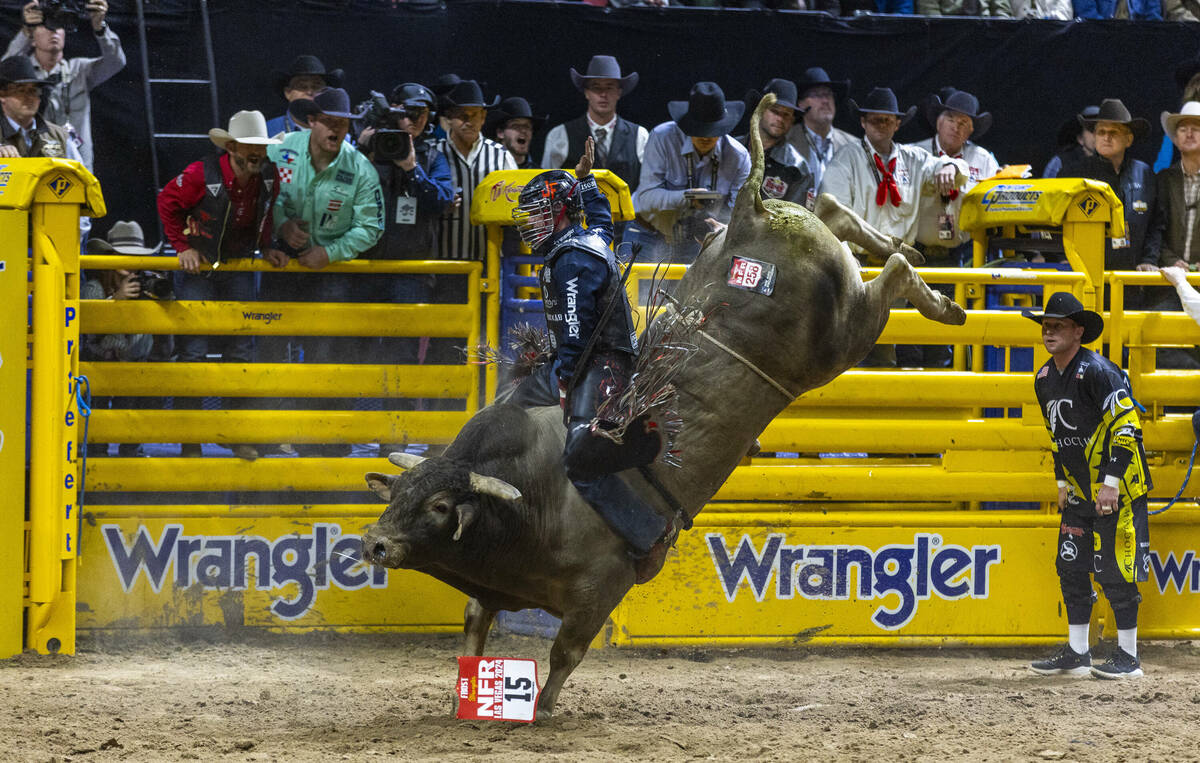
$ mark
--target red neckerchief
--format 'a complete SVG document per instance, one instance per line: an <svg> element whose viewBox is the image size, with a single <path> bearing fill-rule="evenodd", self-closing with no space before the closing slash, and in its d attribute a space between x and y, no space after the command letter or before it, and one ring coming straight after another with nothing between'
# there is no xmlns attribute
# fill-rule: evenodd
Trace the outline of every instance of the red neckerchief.
<svg viewBox="0 0 1200 763"><path fill-rule="evenodd" d="M934 144L937 148L937 155L940 157L948 155L941 147L935 136ZM947 195L948 201L954 201L957 197L959 193L958 189L952 189ZM950 157L956 159L963 159L963 154L961 149L959 153Z"/></svg>
<svg viewBox="0 0 1200 763"><path fill-rule="evenodd" d="M875 166L880 176L875 201L878 206L883 206L888 199L894 207L899 207L901 203L901 195L894 174L896 162L896 157L891 158L885 166L880 156L876 153L872 152Z"/></svg>

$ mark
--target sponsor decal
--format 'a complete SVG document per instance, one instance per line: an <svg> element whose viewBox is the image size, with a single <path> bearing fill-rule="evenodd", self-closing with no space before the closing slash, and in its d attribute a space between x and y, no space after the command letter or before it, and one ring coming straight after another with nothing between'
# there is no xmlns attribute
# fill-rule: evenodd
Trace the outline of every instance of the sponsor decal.
<svg viewBox="0 0 1200 763"><path fill-rule="evenodd" d="M1133 410L1133 405L1131 399L1125 389L1117 389L1110 393L1106 398L1102 406L1108 410L1111 415L1116 416L1119 410Z"/></svg>
<svg viewBox="0 0 1200 763"><path fill-rule="evenodd" d="M765 196L771 198L782 198L787 190L787 183L783 181L781 177L772 176L764 178L762 186L762 191Z"/></svg>
<svg viewBox="0 0 1200 763"><path fill-rule="evenodd" d="M56 196L60 198L64 196L66 192L73 188L73 182L65 175L60 174L50 180L47 184L49 188Z"/></svg>
<svg viewBox="0 0 1200 763"><path fill-rule="evenodd" d="M308 613L314 605L318 591L333 588L345 590L387 587L387 569L363 565L361 559L361 536L343 533L338 524L315 523L308 534L294 533L271 539L246 535L184 535L182 524L166 524L156 542L146 526L140 526L131 541L127 542L119 525L104 525L100 527L114 568L125 592L129 593L140 575L144 575L154 592L159 593L169 579L180 590L198 586L203 590L277 590L292 582L297 589L290 599L280 595L272 603L270 611L282 620L294 620Z"/></svg>
<svg viewBox="0 0 1200 763"><path fill-rule="evenodd" d="M1069 540L1066 540L1061 543L1059 555L1064 560L1069 562L1075 560L1078 556L1078 548L1074 542Z"/></svg>
<svg viewBox="0 0 1200 763"><path fill-rule="evenodd" d="M776 266L771 263L736 256L732 258L727 284L731 286L760 293L769 296L773 293L777 272Z"/></svg>
<svg viewBox="0 0 1200 763"><path fill-rule="evenodd" d="M1066 430L1076 431L1076 427L1068 422L1065 415L1064 406L1068 409L1073 408L1073 401L1069 399L1055 399L1047 402L1045 408L1045 415L1050 424L1050 428L1053 435L1057 436L1060 424Z"/></svg>
<svg viewBox="0 0 1200 763"><path fill-rule="evenodd" d="M1080 201L1077 205L1081 210L1085 216L1090 217L1096 210L1100 206L1100 202L1093 196L1089 194L1082 199Z"/></svg>
<svg viewBox="0 0 1200 763"><path fill-rule="evenodd" d="M337 170L335 177L335 183L352 184L354 180L354 173L344 170Z"/></svg>
<svg viewBox="0 0 1200 763"><path fill-rule="evenodd" d="M282 318L282 313L278 312L259 312L243 311L242 315L244 320L250 320L263 321L266 325Z"/></svg>
<svg viewBox="0 0 1200 763"><path fill-rule="evenodd" d="M0 188L7 186L11 180L12 172L6 168L9 166L6 164L0 164Z"/></svg>
<svg viewBox="0 0 1200 763"><path fill-rule="evenodd" d="M1087 369L1090 365L1090 361L1082 361L1078 367L1075 376L1075 380L1081 380L1084 376Z"/></svg>
<svg viewBox="0 0 1200 763"><path fill-rule="evenodd" d="M517 203L520 192L524 189L524 184L512 182L497 181L489 188L489 195L490 201L495 202L502 197L507 201L511 203Z"/></svg>
<svg viewBox="0 0 1200 763"><path fill-rule="evenodd" d="M986 211L1029 211L1033 209L1043 192L1027 184L1001 184L989 189L983 196L980 203Z"/></svg>
<svg viewBox="0 0 1200 763"><path fill-rule="evenodd" d="M769 596L778 599L841 600L882 601L870 618L875 625L887 631L899 630L911 622L920 601L935 597L946 600L989 598L990 566L1001 561L1000 545L961 546L944 542L940 534L916 533L911 544L889 544L875 550L857 545L788 545L784 534L771 533L759 549L748 535L742 535L732 552L723 533L707 533L706 540L720 585L730 603L747 587L758 602Z"/></svg>
<svg viewBox="0 0 1200 763"><path fill-rule="evenodd" d="M459 657L458 700L457 719L531 722L535 720L537 696L539 692L536 661L528 659L519 659L488 657Z"/></svg>
<svg viewBox="0 0 1200 763"><path fill-rule="evenodd" d="M578 277L567 280L566 287L566 310L564 318L567 328L567 333L569 337L576 338L580 338L580 320L577 313Z"/></svg>
<svg viewBox="0 0 1200 763"><path fill-rule="evenodd" d="M1064 523L1060 525L1060 534L1068 535L1074 537L1082 537L1086 531L1082 528L1080 528L1069 526Z"/></svg>
<svg viewBox="0 0 1200 763"><path fill-rule="evenodd" d="M323 228L332 226L336 223L337 219L335 215L329 212L323 212L319 221L319 227Z"/></svg>
<svg viewBox="0 0 1200 763"><path fill-rule="evenodd" d="M293 164L296 160L298 156L297 152L291 149L281 149L279 153L280 159L287 164Z"/></svg>
<svg viewBox="0 0 1200 763"><path fill-rule="evenodd" d="M1036 378L1041 379L1047 377L1049 370L1049 365L1042 367L1038 373Z"/></svg>
<svg viewBox="0 0 1200 763"><path fill-rule="evenodd" d="M1150 566L1155 584L1161 594L1167 592L1168 588L1173 588L1176 593L1200 593L1200 553L1194 550L1186 550L1177 559L1175 551L1170 551L1164 559L1158 552L1152 551L1145 556Z"/></svg>
<svg viewBox="0 0 1200 763"><path fill-rule="evenodd" d="M281 167L278 171L280 182L286 184L291 184L293 177L293 169L289 167Z"/></svg>
<svg viewBox="0 0 1200 763"><path fill-rule="evenodd" d="M217 197L221 191L222 183L215 183L213 184L205 184L209 192L213 197Z"/></svg>
<svg viewBox="0 0 1200 763"><path fill-rule="evenodd" d="M326 209L330 212L335 212L340 210L343 205L343 201L340 199L331 199L328 203Z"/></svg>
<svg viewBox="0 0 1200 763"><path fill-rule="evenodd" d="M1132 203L1132 207L1135 212L1140 213L1144 213L1148 210L1148 206L1146 202L1141 200L1137 200Z"/></svg>

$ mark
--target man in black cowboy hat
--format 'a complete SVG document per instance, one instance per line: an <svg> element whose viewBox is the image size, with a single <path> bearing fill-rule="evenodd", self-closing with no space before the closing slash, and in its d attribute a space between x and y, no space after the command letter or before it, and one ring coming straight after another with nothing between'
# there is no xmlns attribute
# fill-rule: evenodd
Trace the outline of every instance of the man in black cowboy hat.
<svg viewBox="0 0 1200 763"><path fill-rule="evenodd" d="M628 121L617 115L618 101L636 87L639 75L636 71L623 75L616 59L608 55L595 55L589 62L586 73L581 74L571 67L570 74L574 86L585 95L588 106L584 115L552 128L547 135L541 166L545 168L571 168L570 157L581 156L586 136L592 136L596 144L596 169L609 169L623 179L633 192L637 190L641 169L641 163L649 133L646 128Z"/></svg>
<svg viewBox="0 0 1200 763"><path fill-rule="evenodd" d="M340 88L345 74L342 69L327 70L319 58L309 54L303 54L296 57L285 70L275 70L272 74L274 87L277 92L281 92L288 103L300 99L310 99L318 92L326 88ZM303 129L307 129L307 125L297 122L286 113L267 121L268 134L273 137Z"/></svg>
<svg viewBox="0 0 1200 763"><path fill-rule="evenodd" d="M530 151L534 131L542 127L548 117L534 115L528 101L521 97L510 97L504 99L497 108L490 112L485 123L484 134L492 137L506 148L513 157L518 169L539 169L533 158Z"/></svg>
<svg viewBox="0 0 1200 763"><path fill-rule="evenodd" d="M438 244L439 259L482 260L486 252L486 231L484 227L471 225L469 214L475 187L492 171L517 168L513 157L502 145L483 136L482 131L488 110L498 105L499 95L487 102L478 83L473 80L462 80L443 95L444 111L449 127L448 136L437 142L436 149L445 155L450 166L452 183L457 191L457 197L442 218Z"/></svg>
<svg viewBox="0 0 1200 763"><path fill-rule="evenodd" d="M64 4L44 9L35 1L24 3L22 13L24 26L11 41L3 57L19 55L28 58L34 67L35 76L49 85L43 96L43 114L46 120L62 126L75 145L84 164L91 171L94 167L94 154L91 124L91 90L108 80L124 68L126 57L118 37L106 21L108 0L89 0L74 5L83 5L100 53L98 57L65 58L66 31L77 23L78 17Z"/></svg>
<svg viewBox="0 0 1200 763"><path fill-rule="evenodd" d="M796 83L800 100L796 102L803 113L803 119L792 128L788 135L788 140L807 161L814 176L814 187L819 187L824 171L838 149L856 141L852 135L833 126L838 102L846 97L849 87L849 80L834 81L821 67L813 67L806 70L803 77Z"/></svg>
<svg viewBox="0 0 1200 763"><path fill-rule="evenodd" d="M0 158L41 157L64 158L82 161L80 153L64 128L46 121L42 115L45 94L50 84L36 77L32 63L26 56L13 56L0 61L0 109L4 118L0 120Z"/></svg>
<svg viewBox="0 0 1200 763"><path fill-rule="evenodd" d="M667 108L673 120L655 126L647 143L638 189L632 198L638 218L626 228L625 240L643 245L643 261L672 261L689 263L694 260L706 235L728 222L737 193L751 171L748 151L727 133L741 120L746 105L740 101L726 102L722 89L713 82L698 82L692 88L687 101L670 101Z"/></svg>
<svg viewBox="0 0 1200 763"><path fill-rule="evenodd" d="M766 92L776 95L776 103L763 114L759 127L764 153L764 177L761 190L763 198L775 198L807 206L811 211L815 202L815 190L812 172L807 161L786 139L795 122L804 112L797 104L797 90L795 84L787 80L777 78L769 81L761 91L749 90L745 102L754 108ZM741 143L749 148L750 135L737 138Z"/></svg>
<svg viewBox="0 0 1200 763"><path fill-rule="evenodd" d="M1106 240L1105 270L1156 270L1156 252L1146 245L1156 199L1156 183L1149 165L1127 155L1127 150L1136 139L1149 135L1149 122L1142 118L1133 118L1120 99L1104 99L1094 120L1079 114L1078 119L1085 126L1091 126L1096 136L1096 155L1082 160L1070 166L1064 166L1059 176L1090 178L1108 183L1120 198L1124 207L1126 235L1123 239ZM1126 307L1141 306L1141 293L1136 290L1126 290Z"/></svg>
<svg viewBox="0 0 1200 763"><path fill-rule="evenodd" d="M1085 118L1082 122L1074 115L1060 127L1057 136L1058 151L1047 163L1042 173L1042 178L1053 178L1058 177L1063 167L1074 165L1087 158L1095 155L1095 135L1092 129L1100 107L1093 105L1087 105L1078 113Z"/></svg>
<svg viewBox="0 0 1200 763"><path fill-rule="evenodd" d="M1128 379L1119 367L1100 354L1081 346L1098 340L1103 332L1103 319L1068 292L1057 292L1048 299L1043 313L1023 312L1024 316L1041 323L1042 343L1052 357L1035 374L1035 392L1050 436L1061 517L1055 560L1068 621L1068 643L1051 657L1033 662L1030 669L1042 675L1089 675L1109 679L1131 678L1143 675L1137 655L1138 582L1147 580L1149 544L1147 502L1152 483L1142 442L1142 433ZM1114 612L1119 644L1106 663L1091 665L1089 626L1094 597L1091 575L1099 582Z"/></svg>

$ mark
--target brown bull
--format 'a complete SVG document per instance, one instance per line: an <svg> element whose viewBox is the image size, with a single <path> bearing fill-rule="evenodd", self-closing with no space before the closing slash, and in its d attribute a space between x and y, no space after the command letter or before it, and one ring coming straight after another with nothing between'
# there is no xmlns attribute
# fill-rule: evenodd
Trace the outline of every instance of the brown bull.
<svg viewBox="0 0 1200 763"><path fill-rule="evenodd" d="M653 466L655 475L690 516L695 516L719 489L764 428L801 393L826 383L864 358L881 334L894 301L906 297L929 319L959 325L966 319L962 308L927 287L902 254L892 253L879 277L864 284L856 261L839 240L839 236L877 253L901 248L825 197L818 206L825 223L800 206L760 197L764 158L756 123L775 98L769 94L757 108L750 129L753 170L738 196L728 229L710 240L674 292L680 304L698 305L707 318L697 339L699 350L675 378L684 428L678 440L683 468ZM367 481L390 505L363 537L364 559L373 563L425 572L472 596L465 613L466 654L481 655L496 611L540 607L562 618L538 708L544 718L552 713L561 688L612 611L635 583L635 566L624 545L575 491L561 467L564 430L558 408L527 409L495 404L475 415L442 456L427 459L395 453L390 460L408 470L400 475L368 474ZM770 295L728 285L734 257L775 265L777 275ZM667 514L666 502L637 472L622 476Z"/></svg>

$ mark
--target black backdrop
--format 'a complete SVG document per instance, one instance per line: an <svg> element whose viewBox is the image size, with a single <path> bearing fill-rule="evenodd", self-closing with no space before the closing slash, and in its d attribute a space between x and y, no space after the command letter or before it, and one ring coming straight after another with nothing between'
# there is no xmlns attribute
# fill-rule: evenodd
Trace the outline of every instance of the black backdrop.
<svg viewBox="0 0 1200 763"><path fill-rule="evenodd" d="M640 71L641 83L621 104L621 114L650 127L667 119L666 100L685 99L693 81L716 80L732 99L776 76L797 77L807 66L822 65L835 77L852 78L851 95L861 97L874 85L891 85L905 107L946 84L973 92L996 119L982 141L1004 163L1029 162L1039 169L1052 153L1057 128L1084 104L1115 96L1154 125L1153 137L1134 146L1135 155L1151 161L1161 140L1158 113L1179 106L1174 67L1200 50L1200 24L1102 21L1061 22L902 17L832 18L818 14L740 9L602 9L576 3L460 1L430 8L399 3L393 10L347 0L210 0L222 122L239 109L258 108L270 117L283 110L282 96L271 86L271 72L301 52L315 53L329 66L347 70L347 87L354 100L406 80L427 81L448 70L482 81L486 95L523 95L554 124L582 112L583 100L570 83L568 68L584 69L592 53L616 54L625 69ZM109 21L121 37L129 62L125 70L94 92L93 125L99 175L110 212L96 227L103 234L115 219L137 219L150 233L156 226L135 17L131 0L113 0ZM204 75L198 3L181 0L147 2L151 73L158 77ZM212 126L206 90L177 86L157 86L155 111L159 132L203 132ZM211 147L207 141L172 142L160 155L164 180ZM0 31L6 39L17 29L20 1L1 0ZM95 55L95 43L87 31L69 36L67 55ZM919 116L901 130L899 140L917 140L932 132ZM843 109L837 124L859 133Z"/></svg>

